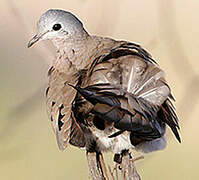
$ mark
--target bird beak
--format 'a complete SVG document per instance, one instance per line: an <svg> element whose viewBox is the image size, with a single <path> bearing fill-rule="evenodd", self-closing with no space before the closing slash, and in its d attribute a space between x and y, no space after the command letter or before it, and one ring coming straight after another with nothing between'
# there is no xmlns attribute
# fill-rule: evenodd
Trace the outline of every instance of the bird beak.
<svg viewBox="0 0 199 180"><path fill-rule="evenodd" d="M36 34L28 43L28 47L29 49L32 45L33 47L33 43L34 44L40 40L42 36L42 34Z"/></svg>
<svg viewBox="0 0 199 180"><path fill-rule="evenodd" d="M28 48L29 48L35 44L37 42L42 39L43 35L45 35L47 32L43 33L39 33L34 36L29 42L28 44Z"/></svg>

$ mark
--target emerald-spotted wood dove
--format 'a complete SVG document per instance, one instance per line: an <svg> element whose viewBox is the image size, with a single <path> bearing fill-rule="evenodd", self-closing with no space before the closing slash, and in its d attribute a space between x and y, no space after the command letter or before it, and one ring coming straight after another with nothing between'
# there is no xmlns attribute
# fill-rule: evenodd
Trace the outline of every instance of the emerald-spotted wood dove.
<svg viewBox="0 0 199 180"><path fill-rule="evenodd" d="M117 41L110 38L89 35L78 18L69 12L61 10L47 10L40 18L37 24L38 32L29 42L28 47L31 47L35 42L47 39L51 40L57 49L57 53L52 65L48 73L49 79L48 87L46 91L47 107L47 112L57 139L58 145L61 150L65 149L68 142L73 145L99 152L110 150L116 154L120 154L123 150L127 150L133 148L145 152L150 152L164 148L166 144L165 135L165 129L167 124L169 126L180 143L178 120L174 108L171 102L173 98L163 72L152 58L150 54L137 44L124 41Z"/></svg>

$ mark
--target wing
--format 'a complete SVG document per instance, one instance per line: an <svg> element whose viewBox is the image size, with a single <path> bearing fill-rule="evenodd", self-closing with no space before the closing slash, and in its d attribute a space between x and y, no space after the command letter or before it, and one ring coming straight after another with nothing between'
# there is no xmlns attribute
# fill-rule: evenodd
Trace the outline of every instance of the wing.
<svg viewBox="0 0 199 180"><path fill-rule="evenodd" d="M47 113L51 122L54 131L56 135L57 142L60 150L64 150L66 148L67 144L71 138L72 145L73 143L73 138L77 133L77 131L76 127L72 121L73 121L71 114L72 103L75 97L76 93L76 91L72 88L70 86L66 86L65 83L67 83L68 76L64 74L60 73L52 67L49 71L49 85L46 91L46 96L47 102L46 100L47 108ZM73 83L76 84L77 82L77 77L72 78L70 75L70 80L71 78L73 79Z"/></svg>
<svg viewBox="0 0 199 180"><path fill-rule="evenodd" d="M85 141L84 135L78 124L77 125L76 121L72 115L72 117L73 119L71 128L70 139L69 143L74 146L81 147L85 147L86 142Z"/></svg>
<svg viewBox="0 0 199 180"><path fill-rule="evenodd" d="M110 136L113 137L121 133L126 130L131 132L131 140L134 145L144 140L147 141L160 137L165 133L165 123L170 127L179 141L181 141L177 130L178 126L177 117L170 101L168 97L172 98L169 87L165 81L163 72L147 52L138 45L132 43L120 42L119 46L113 49L108 53L99 57L94 61L88 74L89 79L88 81L88 85L83 88L77 86L73 87L86 99L94 105L92 112L94 114L101 119L113 122L115 127L121 131Z"/></svg>

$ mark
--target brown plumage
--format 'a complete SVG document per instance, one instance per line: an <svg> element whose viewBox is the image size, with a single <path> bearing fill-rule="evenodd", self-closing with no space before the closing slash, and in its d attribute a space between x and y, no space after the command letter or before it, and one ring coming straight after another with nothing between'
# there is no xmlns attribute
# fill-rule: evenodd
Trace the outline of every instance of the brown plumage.
<svg viewBox="0 0 199 180"><path fill-rule="evenodd" d="M82 23L71 13L59 10L50 10L42 15L38 23L39 34L30 41L29 46L30 46L40 39L51 39L57 49L57 55L49 72L49 84L46 92L47 102L47 111L57 138L58 145L61 150L65 149L68 142L73 145L80 147L84 147L89 151L106 151L110 150L117 154L126 149L134 148L145 152L149 152L161 149L165 147L165 129L168 124L180 143L178 120L171 101L173 98L171 94L170 89L164 77L164 73L148 53L142 48L136 44L124 41L116 41L112 39L94 36L90 36L84 29ZM61 27L57 31L58 23Z"/></svg>

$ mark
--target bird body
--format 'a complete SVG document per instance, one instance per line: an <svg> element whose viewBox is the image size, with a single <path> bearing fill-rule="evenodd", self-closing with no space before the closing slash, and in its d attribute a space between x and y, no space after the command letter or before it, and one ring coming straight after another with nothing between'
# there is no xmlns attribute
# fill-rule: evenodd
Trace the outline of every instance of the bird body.
<svg viewBox="0 0 199 180"><path fill-rule="evenodd" d="M82 23L73 15L68 12L60 10L50 10L42 15L38 23L38 28L39 32L29 43L29 47L41 39L50 39L57 49L57 54L49 71L49 83L46 91L47 103L47 111L57 138L58 145L61 150L65 149L68 143L80 147L84 147L89 151L94 151L101 152L109 150L119 155L122 151L133 148L145 152L149 152L162 149L166 146L165 134L166 124L170 127L178 140L180 141L178 130L178 120L171 102L173 98L171 94L170 89L164 77L164 73L152 58L151 55L140 46L136 44L124 41L117 41L112 39L89 35L83 27Z"/></svg>

